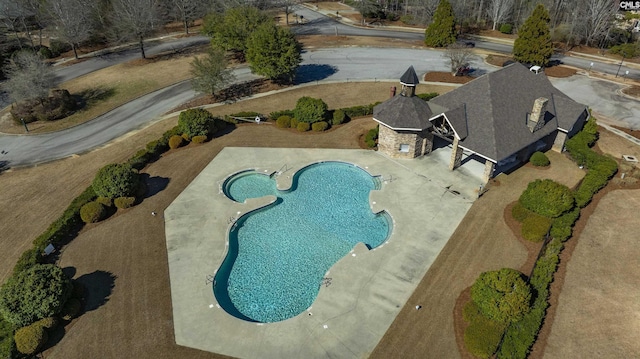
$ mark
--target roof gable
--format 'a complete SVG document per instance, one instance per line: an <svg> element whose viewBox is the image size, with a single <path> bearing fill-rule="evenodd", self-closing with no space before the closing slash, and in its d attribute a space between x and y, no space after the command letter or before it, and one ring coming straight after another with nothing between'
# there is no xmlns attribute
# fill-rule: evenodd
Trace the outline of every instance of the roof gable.
<svg viewBox="0 0 640 359"><path fill-rule="evenodd" d="M420 131L432 127L429 119L433 114L427 102L415 96L408 97L400 95L397 95L384 102L375 106L373 110L373 119L386 126L395 130L409 130Z"/></svg>
<svg viewBox="0 0 640 359"><path fill-rule="evenodd" d="M400 79L400 83L406 85L412 86L416 86L419 84L419 80L417 75L413 67L414 66L410 66L401 77Z"/></svg>

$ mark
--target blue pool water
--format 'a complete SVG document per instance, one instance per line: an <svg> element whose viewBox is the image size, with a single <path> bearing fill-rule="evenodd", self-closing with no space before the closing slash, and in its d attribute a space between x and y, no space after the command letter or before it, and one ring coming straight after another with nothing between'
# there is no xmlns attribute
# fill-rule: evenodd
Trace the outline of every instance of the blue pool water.
<svg viewBox="0 0 640 359"><path fill-rule="evenodd" d="M277 190L275 178L252 171L243 172L229 177L223 185L224 193L232 200L243 203L245 199L273 195L278 197L273 204L245 214L238 220L229 233L229 251L215 278L214 293L218 301L227 312L244 320L260 322L272 322L281 321L297 315L311 306L318 294L323 277L333 264L349 253L356 243L362 242L370 248L375 248L386 240L391 231L390 217L384 212L373 214L369 205L369 192L380 186L379 181L357 166L340 162L323 162L304 167L293 176L292 187L285 191Z"/></svg>

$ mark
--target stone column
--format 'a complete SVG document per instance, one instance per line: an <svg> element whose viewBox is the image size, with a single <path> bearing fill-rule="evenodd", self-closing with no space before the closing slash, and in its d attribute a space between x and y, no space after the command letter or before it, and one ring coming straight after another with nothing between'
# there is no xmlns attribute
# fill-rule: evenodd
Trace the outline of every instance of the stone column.
<svg viewBox="0 0 640 359"><path fill-rule="evenodd" d="M425 139L424 139L422 151L422 155L426 155L431 153L433 149L433 145L434 135L429 131L425 131L424 135Z"/></svg>
<svg viewBox="0 0 640 359"><path fill-rule="evenodd" d="M557 152L562 152L563 149L567 138L567 134L561 131L557 131L557 132L552 149Z"/></svg>
<svg viewBox="0 0 640 359"><path fill-rule="evenodd" d="M454 136L453 146L449 168L451 170L458 168L461 164L463 149L459 147L458 142L459 144L459 140Z"/></svg>
<svg viewBox="0 0 640 359"><path fill-rule="evenodd" d="M485 161L485 166L483 176L483 180L485 184L491 179L495 166L496 165L492 162L488 160Z"/></svg>

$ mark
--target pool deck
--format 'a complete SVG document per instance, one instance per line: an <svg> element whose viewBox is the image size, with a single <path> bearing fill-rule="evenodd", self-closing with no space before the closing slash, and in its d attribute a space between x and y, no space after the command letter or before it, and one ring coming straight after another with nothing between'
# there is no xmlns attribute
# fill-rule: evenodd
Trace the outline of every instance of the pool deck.
<svg viewBox="0 0 640 359"><path fill-rule="evenodd" d="M364 358L373 350L404 305L418 305L407 301L476 198L483 166L474 161L468 161L454 172L447 169L450 151L444 147L421 159L407 160L390 159L374 151L360 150L245 148L225 148L165 210L165 227L169 266L175 337L176 344L240 358ZM373 212L385 210L393 217L394 227L389 241L370 252L363 244L356 245L352 251L332 267L326 277L332 278L329 286L323 286L311 308L295 317L281 322L264 324L246 322L231 316L219 307L213 294L211 280L226 254L227 233L235 218L271 201L274 197L248 200L245 204L234 203L221 192L221 184L229 175L250 168L267 173L282 172L277 178L279 189L287 188L296 170L318 161L342 161L355 164L374 175L383 176L382 191L371 191L370 202Z"/></svg>

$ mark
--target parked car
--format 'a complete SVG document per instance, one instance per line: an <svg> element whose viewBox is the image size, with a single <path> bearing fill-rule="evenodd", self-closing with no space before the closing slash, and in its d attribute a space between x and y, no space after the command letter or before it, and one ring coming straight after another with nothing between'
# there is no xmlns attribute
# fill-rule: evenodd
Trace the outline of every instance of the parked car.
<svg viewBox="0 0 640 359"><path fill-rule="evenodd" d="M463 42L463 45L468 48L473 48L475 47L475 43L472 41L467 41Z"/></svg>

